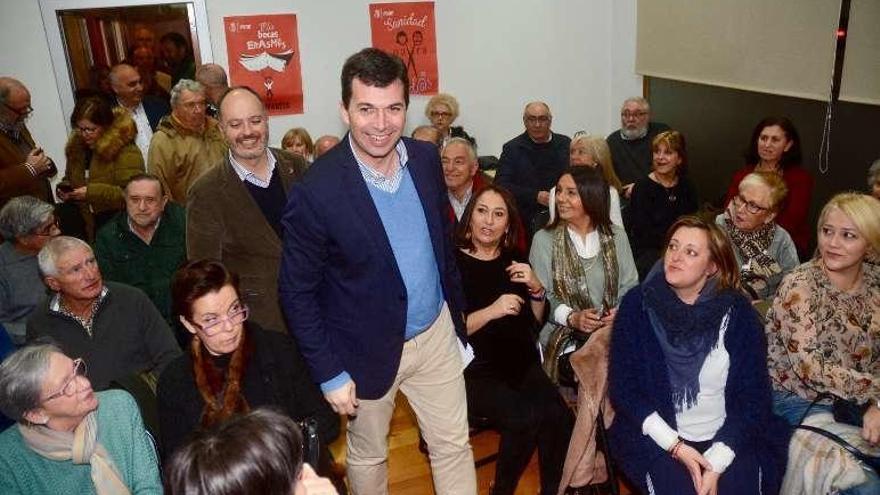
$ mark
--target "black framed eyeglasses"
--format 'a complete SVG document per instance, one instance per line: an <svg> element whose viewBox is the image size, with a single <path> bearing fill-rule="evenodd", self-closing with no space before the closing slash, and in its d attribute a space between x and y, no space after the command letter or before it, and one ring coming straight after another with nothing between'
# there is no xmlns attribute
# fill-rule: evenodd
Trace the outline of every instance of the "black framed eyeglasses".
<svg viewBox="0 0 880 495"><path fill-rule="evenodd" d="M77 377L85 377L87 374L87 368L83 359L79 358L74 360L73 361L73 372L69 379L65 383L60 390L42 399L42 402L47 402L63 396L71 397L76 394L77 390L76 381Z"/></svg>
<svg viewBox="0 0 880 495"><path fill-rule="evenodd" d="M26 108L18 109L14 108L10 105L8 103L4 103L4 106L9 110L14 113L20 118L28 116L33 113L34 110L30 104L25 107Z"/></svg>
<svg viewBox="0 0 880 495"><path fill-rule="evenodd" d="M751 214L757 214L763 211L767 211L770 209L765 207L760 206L753 202L749 201L742 197L743 196L739 194L733 197L734 205L738 208L744 206L746 211Z"/></svg>

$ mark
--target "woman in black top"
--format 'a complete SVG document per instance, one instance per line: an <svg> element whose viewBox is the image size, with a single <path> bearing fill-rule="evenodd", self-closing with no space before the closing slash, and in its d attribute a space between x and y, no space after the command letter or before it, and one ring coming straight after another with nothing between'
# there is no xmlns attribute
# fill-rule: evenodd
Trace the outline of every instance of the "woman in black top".
<svg viewBox="0 0 880 495"><path fill-rule="evenodd" d="M685 138L680 132L671 130L658 134L652 142L653 161L651 173L635 183L626 213L625 223L635 259L640 280L643 280L660 256L666 231L680 216L695 213L698 207L695 189L686 177L687 157Z"/></svg>
<svg viewBox="0 0 880 495"><path fill-rule="evenodd" d="M517 262L515 247L520 223L511 194L496 185L489 185L471 200L464 213L456 237L458 248L457 256L466 298L467 330L476 357L465 370L468 404L471 415L486 417L500 430L501 438L493 494L512 494L536 446L539 452L542 493L556 493L573 424L573 416L540 365L534 332L546 306L544 288L527 263Z"/></svg>
<svg viewBox="0 0 880 495"><path fill-rule="evenodd" d="M247 321L248 308L240 302L238 276L230 272L219 261L202 260L189 262L176 273L172 283L174 310L182 323L193 336L189 352L166 366L157 385L161 446L165 458L169 457L195 431L214 426L235 415L244 413L262 406L271 406L297 421L316 419L320 445L318 471L328 477L331 464L327 445L339 435L339 420L313 381L299 352L291 338L286 334L264 330L255 323Z"/></svg>

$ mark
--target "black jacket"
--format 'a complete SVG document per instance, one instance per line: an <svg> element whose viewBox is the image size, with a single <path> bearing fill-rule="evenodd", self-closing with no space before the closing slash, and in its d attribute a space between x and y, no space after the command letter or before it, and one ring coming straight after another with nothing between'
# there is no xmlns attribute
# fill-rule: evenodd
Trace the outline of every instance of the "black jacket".
<svg viewBox="0 0 880 495"><path fill-rule="evenodd" d="M339 435L339 418L333 411L314 382L295 343L287 334L264 330L253 322L245 322L245 329L253 345L253 351L242 381L243 394L251 410L263 406L273 406L296 421L311 417L317 420L321 444L325 447ZM184 443L190 434L198 430L204 403L195 383L191 353L187 353L169 364L160 377L157 390L160 428L160 444L165 458L169 457L176 449Z"/></svg>

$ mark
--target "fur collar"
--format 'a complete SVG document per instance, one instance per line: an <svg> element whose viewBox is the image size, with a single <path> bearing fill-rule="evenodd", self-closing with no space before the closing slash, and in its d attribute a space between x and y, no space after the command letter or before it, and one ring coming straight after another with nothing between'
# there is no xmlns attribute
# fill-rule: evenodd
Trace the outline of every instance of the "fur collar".
<svg viewBox="0 0 880 495"><path fill-rule="evenodd" d="M129 111L121 107L113 108L114 120L97 141L93 150L96 156L103 161L113 161L124 147L134 142L137 135L137 127ZM83 155L88 148L78 132L72 132L65 149L68 159L77 155Z"/></svg>

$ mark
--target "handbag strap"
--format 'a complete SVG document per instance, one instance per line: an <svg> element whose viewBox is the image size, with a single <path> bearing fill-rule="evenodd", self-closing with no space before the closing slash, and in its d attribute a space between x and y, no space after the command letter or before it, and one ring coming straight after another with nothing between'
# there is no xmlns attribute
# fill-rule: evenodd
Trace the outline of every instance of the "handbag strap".
<svg viewBox="0 0 880 495"><path fill-rule="evenodd" d="M839 399L837 396L829 392L822 392L817 395L804 412L797 424L795 428L812 432L820 435L832 441L849 453L859 461L870 467L876 472L880 473L880 457L870 456L861 451L838 435L825 429L809 425L802 424L805 419L815 404L824 399Z"/></svg>

